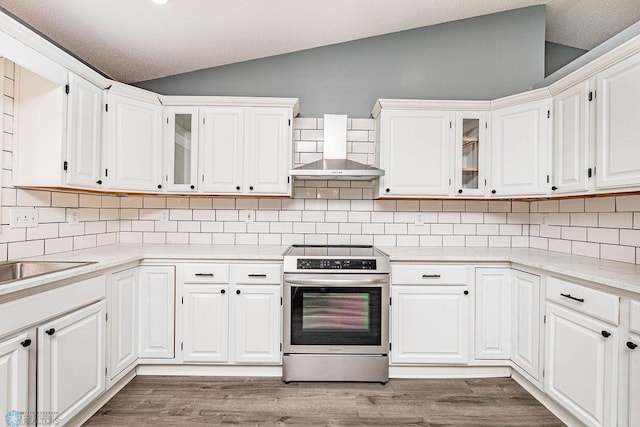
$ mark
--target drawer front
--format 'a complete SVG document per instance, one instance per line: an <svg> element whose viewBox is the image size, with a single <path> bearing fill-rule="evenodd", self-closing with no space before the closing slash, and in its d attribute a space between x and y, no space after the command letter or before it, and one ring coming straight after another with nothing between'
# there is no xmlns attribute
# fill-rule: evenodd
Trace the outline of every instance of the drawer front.
<svg viewBox="0 0 640 427"><path fill-rule="evenodd" d="M552 277L549 277L547 283L546 299L611 323L617 325L619 324L619 297L615 295L586 287L581 285Z"/></svg>
<svg viewBox="0 0 640 427"><path fill-rule="evenodd" d="M183 265L183 283L229 283L229 264L198 263L188 264Z"/></svg>
<svg viewBox="0 0 640 427"><path fill-rule="evenodd" d="M425 264L421 265L392 265L391 270L391 284L414 285L464 285L468 284L467 266L445 265L432 265Z"/></svg>
<svg viewBox="0 0 640 427"><path fill-rule="evenodd" d="M631 331L640 334L640 301L636 301L632 300L630 303L630 327Z"/></svg>
<svg viewBox="0 0 640 427"><path fill-rule="evenodd" d="M282 284L282 264L239 264L237 265L232 265L232 269L235 283L242 284Z"/></svg>
<svg viewBox="0 0 640 427"><path fill-rule="evenodd" d="M106 298L106 278L103 274L95 277L8 302L0 305L0 336L31 326L70 311L100 300Z"/></svg>

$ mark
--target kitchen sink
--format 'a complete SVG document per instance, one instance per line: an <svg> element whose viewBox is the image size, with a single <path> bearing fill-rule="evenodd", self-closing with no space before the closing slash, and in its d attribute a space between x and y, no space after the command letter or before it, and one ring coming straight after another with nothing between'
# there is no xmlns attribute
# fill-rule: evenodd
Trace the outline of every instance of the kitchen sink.
<svg viewBox="0 0 640 427"><path fill-rule="evenodd" d="M0 264L0 286L15 281L65 270L80 267L94 262L67 262L45 261L14 261Z"/></svg>

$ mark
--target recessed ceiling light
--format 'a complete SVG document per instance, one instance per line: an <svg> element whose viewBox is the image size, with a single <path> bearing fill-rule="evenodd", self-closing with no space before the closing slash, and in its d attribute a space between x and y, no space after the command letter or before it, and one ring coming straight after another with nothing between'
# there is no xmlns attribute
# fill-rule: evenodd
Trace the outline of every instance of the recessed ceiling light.
<svg viewBox="0 0 640 427"><path fill-rule="evenodd" d="M151 0L155 3L160 5L165 4L166 4L168 0Z"/></svg>

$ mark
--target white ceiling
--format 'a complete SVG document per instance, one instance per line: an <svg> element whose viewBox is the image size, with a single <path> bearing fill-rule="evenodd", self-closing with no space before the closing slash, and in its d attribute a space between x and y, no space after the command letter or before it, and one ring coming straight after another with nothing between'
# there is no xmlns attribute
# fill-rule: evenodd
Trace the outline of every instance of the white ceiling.
<svg viewBox="0 0 640 427"><path fill-rule="evenodd" d="M590 49L640 19L640 0L354 0L170 0L164 5L157 5L148 0L0 0L0 6L29 24L71 52L117 80L124 82L141 81L190 71L296 51L409 29L539 4L547 4L547 40L586 49Z"/></svg>

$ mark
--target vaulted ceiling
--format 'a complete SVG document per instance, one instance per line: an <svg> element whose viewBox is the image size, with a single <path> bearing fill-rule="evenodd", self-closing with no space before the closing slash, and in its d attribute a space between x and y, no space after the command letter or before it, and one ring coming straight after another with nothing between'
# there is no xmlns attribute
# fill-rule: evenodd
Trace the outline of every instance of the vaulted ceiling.
<svg viewBox="0 0 640 427"><path fill-rule="evenodd" d="M168 0L167 4L159 5L147 0L0 0L0 6L72 53L119 81L134 82L311 48L534 5L546 4L547 40L588 50L640 19L640 1L636 0L323 0Z"/></svg>

